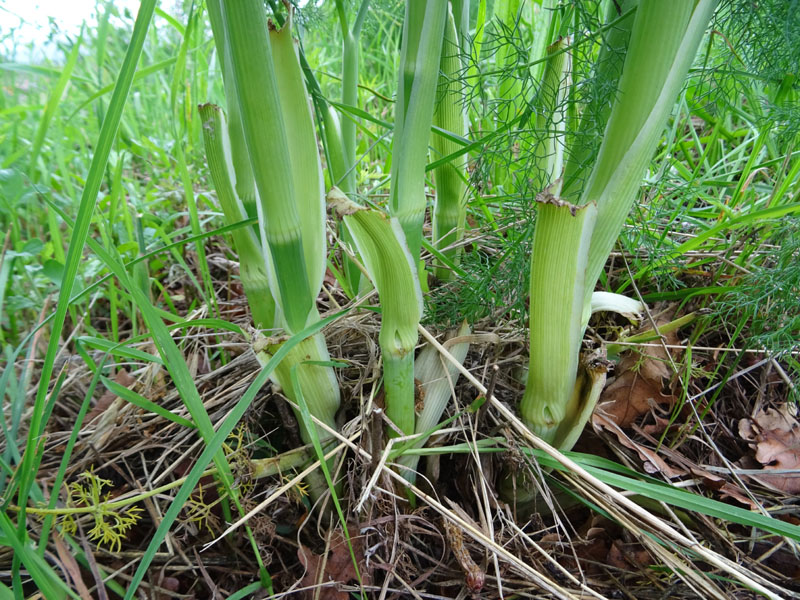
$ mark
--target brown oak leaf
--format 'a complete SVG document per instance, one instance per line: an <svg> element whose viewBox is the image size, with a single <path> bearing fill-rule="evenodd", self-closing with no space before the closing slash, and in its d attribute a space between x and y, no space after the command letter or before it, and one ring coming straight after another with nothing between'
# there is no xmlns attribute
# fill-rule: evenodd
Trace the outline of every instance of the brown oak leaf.
<svg viewBox="0 0 800 600"><path fill-rule="evenodd" d="M760 411L752 418L741 419L739 423L739 434L755 451L755 458L763 467L764 475L751 476L751 478L777 490L791 494L800 493L800 424L797 419L795 405L785 404L777 408L767 408ZM782 471L770 475L769 471ZM795 472L783 472L787 470L794 470Z"/></svg>

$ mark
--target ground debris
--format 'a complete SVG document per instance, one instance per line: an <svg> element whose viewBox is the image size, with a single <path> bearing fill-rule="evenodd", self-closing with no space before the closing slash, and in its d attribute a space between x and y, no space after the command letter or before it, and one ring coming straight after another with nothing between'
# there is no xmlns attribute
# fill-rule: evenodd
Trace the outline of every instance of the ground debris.
<svg viewBox="0 0 800 600"><path fill-rule="evenodd" d="M341 589L336 585L360 580L362 584L368 584L370 580L365 561L363 539L355 528L349 528L349 543L340 528L331 533L329 548L327 555L317 555L309 548L301 544L297 552L298 558L306 571L301 582L301 587L306 588L305 595L308 599L317 597L321 600L347 600L350 596L349 592ZM323 585L316 596L316 587Z"/></svg>
<svg viewBox="0 0 800 600"><path fill-rule="evenodd" d="M744 418L739 421L739 434L755 451L755 458L763 467L764 475L751 476L751 479L783 492L791 494L800 493L800 424L797 420L796 407L787 403L777 408L767 408L760 410L753 418ZM774 475L768 471L775 471Z"/></svg>
<svg viewBox="0 0 800 600"><path fill-rule="evenodd" d="M622 428L629 427L643 415L650 412L660 405L672 406L677 400L671 384L673 375L669 362L669 356L666 349L660 346L648 346L634 352L627 352L615 369L616 376L605 389L602 394L593 419L595 426L602 427L603 423L597 416L603 416ZM673 331L664 335L664 342L668 345L678 345L677 333ZM672 312L656 320L656 326L664 325L672 319Z"/></svg>

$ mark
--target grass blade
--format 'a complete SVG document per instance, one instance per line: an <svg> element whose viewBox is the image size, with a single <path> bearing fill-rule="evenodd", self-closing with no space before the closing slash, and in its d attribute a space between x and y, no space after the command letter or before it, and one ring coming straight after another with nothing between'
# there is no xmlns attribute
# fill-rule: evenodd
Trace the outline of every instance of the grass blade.
<svg viewBox="0 0 800 600"><path fill-rule="evenodd" d="M110 151L119 126L121 117L155 6L155 0L142 0L131 39L103 124L81 198L73 233L67 254L62 286L59 295L47 349L41 370L40 381L32 410L30 430L35 432L41 430L46 397L74 282L76 278L95 203L103 178ZM39 440L32 435L28 438L20 470L20 486L18 503L22 510L19 517L18 532L24 536L25 522L24 510L40 461Z"/></svg>
<svg viewBox="0 0 800 600"><path fill-rule="evenodd" d="M295 346L304 339L320 331L327 325L347 313L349 308L319 321L295 335L282 346L262 369L213 436L207 443L206 447L186 477L186 481L181 487L170 505L144 553L128 587L124 600L131 600L143 578L164 538L208 466L227 438L244 415L258 392L267 381L272 372ZM266 589L272 594L271 583Z"/></svg>

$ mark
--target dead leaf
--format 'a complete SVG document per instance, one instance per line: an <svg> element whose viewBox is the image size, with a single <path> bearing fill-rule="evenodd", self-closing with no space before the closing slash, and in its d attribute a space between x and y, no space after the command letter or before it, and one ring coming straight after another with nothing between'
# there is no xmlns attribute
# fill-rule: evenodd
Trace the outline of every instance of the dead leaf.
<svg viewBox="0 0 800 600"><path fill-rule="evenodd" d="M608 565L624 570L636 569L637 570L645 568L653 564L654 561L648 551L638 544L627 544L619 540L614 540L608 554L606 561Z"/></svg>
<svg viewBox="0 0 800 600"><path fill-rule="evenodd" d="M610 523L601 517L600 519L594 518L598 515L593 515L591 520L597 524L590 526L584 535L572 540L571 541L575 554L581 562L581 568L594 574L598 574L602 572L602 566L606 561L611 546L612 534L609 530Z"/></svg>
<svg viewBox="0 0 800 600"><path fill-rule="evenodd" d="M633 441L614 421L605 415L596 413L593 417L593 424L597 429L604 428L614 433L621 444L635 451L643 462L643 467L646 472L650 474L660 472L669 478L673 478L683 475L684 471L673 468L660 456L654 451Z"/></svg>
<svg viewBox="0 0 800 600"><path fill-rule="evenodd" d="M339 589L334 585L325 585L331 582L344 583L357 580L360 572L362 583L368 583L369 579L364 556L363 539L354 528L349 530L350 539L354 555L358 564L358 574L356 571L347 541L341 530L337 529L331 536L328 556L316 555L308 548L301 544L297 552L299 560L306 570L300 585L311 589L306 591L306 598L313 598L317 586L322 584L318 596L319 600L348 600L351 595L347 592Z"/></svg>
<svg viewBox="0 0 800 600"><path fill-rule="evenodd" d="M667 429L675 426L669 418L665 418L658 415L653 415L654 422L651 424L646 424L641 427L641 430L645 433L652 436L658 436Z"/></svg>
<svg viewBox="0 0 800 600"><path fill-rule="evenodd" d="M612 543L620 533L620 527L601 515L592 514L586 521L579 525L575 524L577 535L564 540L559 532L544 535L539 542L549 554L556 558L561 566L572 571L579 569L588 574L597 575L601 574L605 567Z"/></svg>
<svg viewBox="0 0 800 600"><path fill-rule="evenodd" d="M107 389L100 398L95 406L86 414L84 423L89 423L99 416L104 414L112 405L117 398L117 394ZM126 369L120 369L116 374L114 378L115 382L125 387L130 388L136 383L135 379L129 375Z"/></svg>
<svg viewBox="0 0 800 600"><path fill-rule="evenodd" d="M722 477L712 473L696 465L690 465L689 470L692 475L702 480L705 487L715 492L719 493L722 498L730 498L752 510L757 510L760 506L750 498L742 488L727 481Z"/></svg>
<svg viewBox="0 0 800 600"><path fill-rule="evenodd" d="M669 357L666 350L660 346L646 346L635 352L627 352L615 369L616 377L603 391L594 416L603 415L621 427L628 427L642 415L648 413L657 405L672 405L678 400L671 388L672 372L669 365ZM677 332L671 332L664 335L665 343L669 345L678 345ZM656 325L664 325L674 317L670 311L656 320Z"/></svg>
<svg viewBox="0 0 800 600"><path fill-rule="evenodd" d="M73 589L77 592L82 600L92 600L92 597L85 583L82 578L80 568L73 554L59 536L59 534L52 537L55 544L57 554L70 578L74 587Z"/></svg>
<svg viewBox="0 0 800 600"><path fill-rule="evenodd" d="M97 404L87 415L86 423L92 421L93 430L88 439L87 443L97 449L102 449L113 440L119 438L118 418L122 409L126 406L126 402L108 389L101 397ZM130 389L137 381L131 377L125 369L121 369L115 376L115 382Z"/></svg>
<svg viewBox="0 0 800 600"><path fill-rule="evenodd" d="M791 494L800 493L800 424L797 419L795 406L789 404L785 404L777 409L767 408L759 412L751 419L741 419L739 423L739 434L755 451L755 458L763 467L764 475L751 476L751 478L780 491ZM792 473L782 473L769 474L769 470L796 470Z"/></svg>
<svg viewBox="0 0 800 600"><path fill-rule="evenodd" d="M329 288L333 288L337 285L338 281L333 273L330 268L327 268L324 275L323 283L327 285Z"/></svg>

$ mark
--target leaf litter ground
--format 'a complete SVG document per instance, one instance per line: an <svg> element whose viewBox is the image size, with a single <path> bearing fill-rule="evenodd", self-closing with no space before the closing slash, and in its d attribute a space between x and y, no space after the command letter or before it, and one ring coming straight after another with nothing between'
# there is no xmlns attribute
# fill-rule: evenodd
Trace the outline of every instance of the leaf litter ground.
<svg viewBox="0 0 800 600"><path fill-rule="evenodd" d="M350 546L337 522L317 519L331 512L313 506L291 470L261 480L248 477L247 461L283 453L300 444L297 425L280 392L268 386L259 393L228 447L229 459L236 467L245 510L255 507L281 486L288 488L249 520L276 592L291 597L338 599L359 591L373 598L556 597L640 598L751 597L748 587L721 567L732 565L775 597L800 595L800 569L791 540L637 497L632 498L671 531L677 530L700 542L708 554L692 552L639 515L627 514L591 480L554 471L523 450L531 444L507 415L522 393L526 360L524 328L519 322L476 323L474 331L495 334L498 343L472 347L465 367L493 398L475 412L467 408L487 393L461 377L449 414L457 420L433 438L429 446L442 449L423 460L414 501L375 455L384 427L372 410L380 405L377 315L363 310L340 319L326 330L332 357L349 365L338 371L343 390L341 437L355 440L338 458ZM800 426L788 399L791 385L777 359L747 352L712 401L710 371L734 353L695 350L688 360L684 348L690 327L622 352L593 420L576 449L732 505L768 511L776 517L799 525L796 503ZM88 473L106 482L98 492L109 501L163 486L185 475L202 449L194 431L137 407L109 390L98 390L79 436L65 482L74 488ZM223 598L257 580L258 569L241 529L210 545L229 524L212 477L203 478L152 565L145 581L148 598ZM96 593L100 573L113 573L122 586L135 568L173 492L165 491L138 502L138 522L118 539L118 547L92 539L93 516L77 517L74 536L86 553L85 563L75 563L58 537L49 555L82 598ZM176 334L213 423L222 420L258 372L258 364L244 337L197 328ZM66 374L50 423L39 481L46 488L52 481L92 375L81 359L69 356L61 362ZM178 394L157 364L120 363L113 378L117 384L184 417ZM228 276L223 247L209 248L221 317L247 328L249 318L241 287ZM533 502L504 503L498 492L512 473L539 490ZM348 304L333 278L328 278L319 311L326 315ZM691 311L692 306L654 306L652 327ZM589 344L607 332L633 327L623 321L598 320L589 327ZM709 329L694 345L724 349L728 341L723 330ZM0 571L9 572L13 555L6 547L0 555ZM174 296L190 295L190 283L173 282ZM368 498L358 515L352 509L368 487ZM191 313L192 318L209 316L205 307ZM376 465L385 470L370 487ZM61 501L73 502L62 489Z"/></svg>

